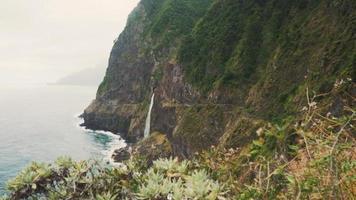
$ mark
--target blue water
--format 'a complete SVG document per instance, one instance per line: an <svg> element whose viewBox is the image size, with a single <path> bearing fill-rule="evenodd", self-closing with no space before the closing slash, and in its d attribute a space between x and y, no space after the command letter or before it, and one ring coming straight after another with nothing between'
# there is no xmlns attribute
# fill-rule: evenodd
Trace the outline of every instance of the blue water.
<svg viewBox="0 0 356 200"><path fill-rule="evenodd" d="M95 88L74 86L37 86L39 87L15 88L0 88L0 195L5 193L5 184L7 180L13 177L24 167L32 161L52 162L58 157L62 155L67 155L77 160L93 158L98 159L107 159L113 149L124 145L124 142L117 136L110 134L99 133L83 129L77 125L81 122L78 116L95 96Z"/></svg>

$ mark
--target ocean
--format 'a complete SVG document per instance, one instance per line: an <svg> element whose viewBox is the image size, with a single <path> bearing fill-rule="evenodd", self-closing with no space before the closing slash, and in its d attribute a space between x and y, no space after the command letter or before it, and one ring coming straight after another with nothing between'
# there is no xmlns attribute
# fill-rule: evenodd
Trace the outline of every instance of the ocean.
<svg viewBox="0 0 356 200"><path fill-rule="evenodd" d="M95 96L96 88L92 87L47 85L49 86L38 86L18 88L0 88L0 196L6 192L6 181L15 176L20 170L33 161L46 162L51 163L58 157L64 155L71 156L74 160L93 159L108 161L113 150L125 146L125 142L117 135L109 133L87 130L79 126L81 119L77 117L82 113L85 108Z"/></svg>

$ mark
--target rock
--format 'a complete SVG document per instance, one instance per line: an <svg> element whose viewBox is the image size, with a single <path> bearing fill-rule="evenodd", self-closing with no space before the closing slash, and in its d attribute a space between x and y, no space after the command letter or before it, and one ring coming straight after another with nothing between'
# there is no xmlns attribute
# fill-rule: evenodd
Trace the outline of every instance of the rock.
<svg viewBox="0 0 356 200"><path fill-rule="evenodd" d="M127 147L115 150L112 156L112 158L114 161L115 162L119 162L119 163L130 159L132 151L132 148L129 146L127 146Z"/></svg>
<svg viewBox="0 0 356 200"><path fill-rule="evenodd" d="M153 132L148 138L144 139L141 141L132 145L129 145L124 148L119 149L115 150L112 156L112 159L116 162L122 162L128 160L129 160L132 155L143 158L147 161L147 165L151 165L153 160L155 160L159 158L165 158L172 157L173 155L172 146L168 139L167 139L166 135L158 132Z"/></svg>
<svg viewBox="0 0 356 200"><path fill-rule="evenodd" d="M146 159L147 161L147 165L151 165L153 160L155 160L159 158L168 158L173 156L172 146L170 142L167 138L166 135L158 132L154 132L147 138L141 141L133 146L133 154L136 156L142 157Z"/></svg>

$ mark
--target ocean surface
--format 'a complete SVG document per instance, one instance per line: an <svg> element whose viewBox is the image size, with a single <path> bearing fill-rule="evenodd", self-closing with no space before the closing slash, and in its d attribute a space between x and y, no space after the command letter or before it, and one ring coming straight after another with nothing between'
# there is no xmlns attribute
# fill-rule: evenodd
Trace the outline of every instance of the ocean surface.
<svg viewBox="0 0 356 200"><path fill-rule="evenodd" d="M38 86L22 88L0 88L0 195L5 193L5 185L6 181L13 177L24 167L33 161L52 162L58 157L64 155L70 156L76 160L91 159L99 159L105 161L109 161L111 152L116 148L125 146L124 141L118 136L110 133L98 132L83 129L78 125L82 122L78 117L83 111L86 106L94 99L96 88L92 87L68 86Z"/></svg>

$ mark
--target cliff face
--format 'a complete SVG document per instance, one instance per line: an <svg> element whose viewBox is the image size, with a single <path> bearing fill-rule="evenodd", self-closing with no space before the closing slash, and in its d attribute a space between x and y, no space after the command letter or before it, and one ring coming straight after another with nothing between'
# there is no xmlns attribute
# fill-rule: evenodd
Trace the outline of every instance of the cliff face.
<svg viewBox="0 0 356 200"><path fill-rule="evenodd" d="M117 40L113 46L109 61L109 65L105 77L98 90L96 99L84 112L84 118L86 126L95 130L100 129L116 133L119 132L126 138L132 135L132 140L140 135L133 136L136 133L128 133L131 123L131 121L138 112L140 106L150 91L150 76L154 65L154 61L151 55L145 55L142 51L142 36L144 29L144 25L147 13L142 5L139 5L131 15L126 28Z"/></svg>
<svg viewBox="0 0 356 200"><path fill-rule="evenodd" d="M151 132L158 132L164 134L172 146L172 154L186 156L211 146L232 147L244 145L253 139L258 128L270 122L277 122L295 115L306 101L305 95L307 89L319 94L331 90L336 80L355 76L356 52L356 40L355 1L351 0L330 1L272 0L142 0L130 16L125 29L113 46L106 75L97 92L97 97L85 111L83 117L88 128L105 130L119 133L130 142L136 142L143 138L144 127L149 101L153 92L156 96L152 113ZM337 98L322 100L334 102Z"/></svg>

